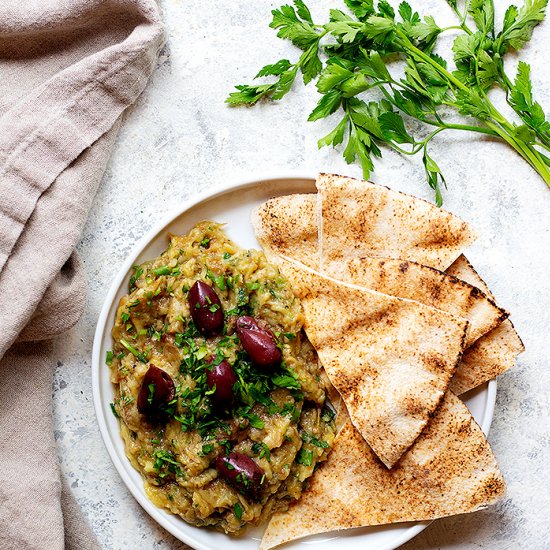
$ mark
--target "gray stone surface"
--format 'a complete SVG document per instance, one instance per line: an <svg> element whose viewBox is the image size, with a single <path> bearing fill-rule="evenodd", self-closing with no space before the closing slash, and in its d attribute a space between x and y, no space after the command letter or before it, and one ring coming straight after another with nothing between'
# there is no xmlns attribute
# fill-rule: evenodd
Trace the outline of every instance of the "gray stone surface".
<svg viewBox="0 0 550 550"><path fill-rule="evenodd" d="M264 0L202 1L165 0L164 7L169 38L151 82L143 96L128 113L79 247L90 280L87 314L69 334L57 342L58 364L54 387L55 426L62 470L105 549L178 549L186 547L150 520L130 495L111 464L96 425L91 393L91 352L95 324L107 289L133 244L174 205L223 180L268 170L334 171L360 177L359 167L345 165L338 151L317 151L316 142L335 122L307 123L307 116L315 103L316 90L299 88L281 104L265 104L253 109L228 109L223 101L234 84L249 80L260 66L283 57L296 58L296 50L276 38L268 26L269 10L279 4ZM550 188L517 156L501 143L457 133L444 135L433 144L432 152L447 176L449 190L445 195L445 207L475 224L481 236L468 255L503 306L507 307L527 349L515 369L501 377L490 441L509 485L505 500L488 511L437 521L405 548L550 549L550 371L548 361L550 270ZM424 182L421 158L407 158L384 152L384 161L378 163L372 180L427 198L432 197ZM532 64L535 89L543 106L550 107L550 84L546 46L550 45L550 21L536 31L536 40L521 56ZM432 0L422 3L443 22L451 15L443 0ZM339 1L322 0L313 13L322 16ZM497 2L500 14L505 3Z"/></svg>

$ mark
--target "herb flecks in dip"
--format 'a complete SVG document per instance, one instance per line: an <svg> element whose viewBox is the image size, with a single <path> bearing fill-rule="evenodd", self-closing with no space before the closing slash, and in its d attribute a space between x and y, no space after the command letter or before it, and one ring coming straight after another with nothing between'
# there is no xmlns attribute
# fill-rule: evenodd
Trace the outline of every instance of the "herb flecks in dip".
<svg viewBox="0 0 550 550"><path fill-rule="evenodd" d="M200 222L186 236L171 236L169 247L161 256L134 268L129 294L121 299L112 333L114 345L107 358L116 392L112 410L120 419L120 428L129 459L143 477L147 495L156 504L197 526L213 526L227 533L239 533L247 524L261 522L299 497L318 463L326 459L335 435L333 413L325 402L325 391L316 354L303 332L303 312L288 283L259 250L242 250L229 240L215 222Z"/></svg>

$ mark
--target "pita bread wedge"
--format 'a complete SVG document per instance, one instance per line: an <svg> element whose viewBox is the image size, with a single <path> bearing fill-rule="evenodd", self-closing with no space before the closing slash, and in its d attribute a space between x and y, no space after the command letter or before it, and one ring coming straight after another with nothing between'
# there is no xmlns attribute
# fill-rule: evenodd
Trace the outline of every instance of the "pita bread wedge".
<svg viewBox="0 0 550 550"><path fill-rule="evenodd" d="M437 407L447 388L461 355L468 325L467 321L414 301L397 298L329 278L291 260L284 259L279 262L281 270L291 283L294 291L301 300L304 311L306 334L315 348L331 382L343 398L353 423L385 465L390 469L416 439Z"/></svg>
<svg viewBox="0 0 550 550"><path fill-rule="evenodd" d="M477 341L463 353L463 357L451 382L450 387L458 396L504 373L516 364L517 356L525 350L524 346L511 322L507 320Z"/></svg>
<svg viewBox="0 0 550 550"><path fill-rule="evenodd" d="M440 517L476 511L494 503L504 494L505 484L487 440L464 404L451 392L447 392L444 400L426 429L394 469L388 471L349 422L335 439L333 448L327 460L314 475L310 486L287 512L275 514L268 525L260 546L260 550L266 550L292 540L315 534L358 527L409 521L432 520Z"/></svg>
<svg viewBox="0 0 550 550"><path fill-rule="evenodd" d="M256 234L257 239L268 256L271 254L289 256L312 268L317 269L319 264L317 214L317 194L297 194L273 198L260 205L252 214L251 222Z"/></svg>
<svg viewBox="0 0 550 550"><path fill-rule="evenodd" d="M508 319L483 336L465 351L456 373L451 382L451 389L458 395L470 390L503 373L514 366L518 355L524 351L524 346L511 321ZM448 268L447 273L459 278L479 288L489 296L493 296L483 280L465 257L462 255Z"/></svg>
<svg viewBox="0 0 550 550"><path fill-rule="evenodd" d="M320 227L319 232L321 271L332 261L364 256L406 259L444 271L476 237L474 231L466 222L426 201L368 182L331 174L320 174L316 182L319 198Z"/></svg>
<svg viewBox="0 0 550 550"><path fill-rule="evenodd" d="M469 346L479 338L500 324L509 315L476 287L435 269L413 262L403 260L362 257L329 263L324 272L336 279L368 288L389 295L413 300L466 319L471 323L465 345Z"/></svg>
<svg viewBox="0 0 550 550"><path fill-rule="evenodd" d="M487 285L475 270L473 266L465 256L462 254L444 271L448 274L456 277L482 290L485 294L494 299L494 297Z"/></svg>

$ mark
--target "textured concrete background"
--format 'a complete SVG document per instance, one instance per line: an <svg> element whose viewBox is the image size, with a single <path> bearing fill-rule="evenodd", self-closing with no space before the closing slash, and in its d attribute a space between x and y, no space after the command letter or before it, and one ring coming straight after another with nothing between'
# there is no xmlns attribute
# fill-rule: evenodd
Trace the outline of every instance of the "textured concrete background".
<svg viewBox="0 0 550 550"><path fill-rule="evenodd" d="M163 7L166 16L168 39L149 87L135 106L129 110L79 247L89 278L88 306L83 320L57 344L59 362L54 385L56 434L62 469L105 549L187 548L150 520L125 488L110 461L96 425L91 396L91 351L95 325L106 291L123 260L136 241L171 208L209 186L264 170L334 171L360 177L360 168L345 165L339 152L327 149L317 152L316 140L331 129L335 121L305 122L316 101L316 89L296 87L282 104L265 104L252 109L229 109L223 101L234 84L250 81L260 67L283 57L296 58L295 48L279 40L268 26L270 9L280 4L264 0L202 1L165 0ZM496 410L490 440L508 483L507 499L488 511L437 521L407 546L407 550L435 548L550 549L550 366L548 361L550 270L550 188L517 156L504 145L474 136L456 133L439 136L431 151L447 177L449 190L445 195L445 207L475 224L481 237L467 254L503 306L509 309L527 348L516 368L500 378ZM420 158L404 158L384 151L384 160L378 163L372 180L430 199ZM531 63L535 90L544 107L550 109L550 76L546 51L550 43L550 20L535 31L535 41L521 56ZM444 0L423 1L423 12L435 14L442 23L453 20ZM338 0L316 2L314 13L319 21ZM497 2L499 14L508 3Z"/></svg>

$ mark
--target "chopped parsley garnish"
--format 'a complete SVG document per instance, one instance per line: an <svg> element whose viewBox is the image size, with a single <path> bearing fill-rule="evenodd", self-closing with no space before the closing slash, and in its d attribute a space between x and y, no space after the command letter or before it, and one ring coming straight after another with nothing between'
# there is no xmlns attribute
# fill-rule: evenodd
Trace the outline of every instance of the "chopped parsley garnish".
<svg viewBox="0 0 550 550"><path fill-rule="evenodd" d="M249 303L249 295L244 287L240 287L237 291L237 304L235 308L226 312L226 316L236 315L234 316L248 315L253 311Z"/></svg>
<svg viewBox="0 0 550 550"><path fill-rule="evenodd" d="M130 352L140 361L144 363L147 363L148 359L144 353L140 352L133 346L125 340L124 339L120 339L120 344L124 347Z"/></svg>
<svg viewBox="0 0 550 550"><path fill-rule="evenodd" d="M250 411L251 406L248 407L244 407L236 411L237 415L248 420L251 427L259 429L264 429L265 425L264 421L256 414Z"/></svg>
<svg viewBox="0 0 550 550"><path fill-rule="evenodd" d="M136 288L136 281L140 278L143 273L143 268L137 265L133 265L134 272L130 279L129 284L129 291L132 292L137 289Z"/></svg>
<svg viewBox="0 0 550 550"><path fill-rule="evenodd" d="M180 275L181 272L179 266L172 268L168 266L162 266L152 270L153 273L158 276L175 276ZM159 287L154 295L158 295L161 291Z"/></svg>
<svg viewBox="0 0 550 550"><path fill-rule="evenodd" d="M305 466L311 466L313 462L313 451L302 449L301 448L296 457L296 462Z"/></svg>
<svg viewBox="0 0 550 550"><path fill-rule="evenodd" d="M154 451L153 457L155 460L153 467L157 471L160 478L165 478L170 474L174 474L181 477L183 474L179 463L173 458L175 458L172 452L161 449Z"/></svg>
<svg viewBox="0 0 550 550"><path fill-rule="evenodd" d="M154 397L155 389L155 384L152 383L148 385L148 392L147 403L150 405L152 405Z"/></svg>
<svg viewBox="0 0 550 550"><path fill-rule="evenodd" d="M122 392L122 394L112 403L109 404L113 413L117 418L120 417L116 408L117 405L119 409L132 403L135 399L135 398Z"/></svg>
<svg viewBox="0 0 550 550"><path fill-rule="evenodd" d="M218 443L219 445L224 448L224 451L226 455L230 455L229 454L231 450L231 442L229 439L219 440Z"/></svg>
<svg viewBox="0 0 550 550"><path fill-rule="evenodd" d="M207 269L207 277L212 280L219 289L223 291L227 289L227 287L226 280L224 275L217 275L213 273L210 269Z"/></svg>
<svg viewBox="0 0 550 550"><path fill-rule="evenodd" d="M246 283L246 286L248 290L253 291L257 290L261 288L261 283L257 282L252 282L254 283Z"/></svg>
<svg viewBox="0 0 550 550"><path fill-rule="evenodd" d="M302 440L307 443L309 443L317 447L325 449L329 447L329 443L323 440L320 440L314 436L314 435L307 432L302 433Z"/></svg>
<svg viewBox="0 0 550 550"><path fill-rule="evenodd" d="M205 248L205 249L209 248L210 243L211 239L207 237L205 238L199 243L200 247Z"/></svg>
<svg viewBox="0 0 550 550"><path fill-rule="evenodd" d="M238 520L241 520L242 518L243 513L243 509L240 503L238 502L236 502L233 507L234 513Z"/></svg>
<svg viewBox="0 0 550 550"><path fill-rule="evenodd" d="M298 380L294 377L286 374L277 375L272 378L274 385L279 387L293 389L300 389L301 386Z"/></svg>
<svg viewBox="0 0 550 550"><path fill-rule="evenodd" d="M171 268L167 266L162 266L158 268L156 268L152 270L155 275L160 276L166 275L170 275L171 271Z"/></svg>
<svg viewBox="0 0 550 550"><path fill-rule="evenodd" d="M258 454L260 459L265 458L269 462L271 457L269 448L265 443L261 442L255 442L252 446L252 451L256 454Z"/></svg>
<svg viewBox="0 0 550 550"><path fill-rule="evenodd" d="M322 411L321 418L324 422L329 423L333 421L336 415L336 413L327 405L325 405Z"/></svg>
<svg viewBox="0 0 550 550"><path fill-rule="evenodd" d="M165 333L166 327L164 327L159 331L158 332L152 324L147 330L147 333L150 338L157 341L161 341L163 334Z"/></svg>
<svg viewBox="0 0 550 550"><path fill-rule="evenodd" d="M293 421L297 422L300 416L300 411L294 404L290 403L286 403L281 411L282 414L285 415L290 416Z"/></svg>
<svg viewBox="0 0 550 550"><path fill-rule="evenodd" d="M186 331L185 332L179 333L175 333L174 338L174 342L177 347L182 348L185 344L189 342L189 338L190 339L201 336L199 332L192 320L189 320Z"/></svg>
<svg viewBox="0 0 550 550"><path fill-rule="evenodd" d="M226 251L223 255L223 259L226 260L230 258L231 258L231 254L227 252Z"/></svg>
<svg viewBox="0 0 550 550"><path fill-rule="evenodd" d="M253 413L246 416L246 417L249 421L251 426L258 429L262 429L265 427L265 423L260 419L260 417Z"/></svg>
<svg viewBox="0 0 550 550"><path fill-rule="evenodd" d="M198 454L203 457L207 455L213 451L214 447L214 445L212 444L207 444L203 445L201 450Z"/></svg>

